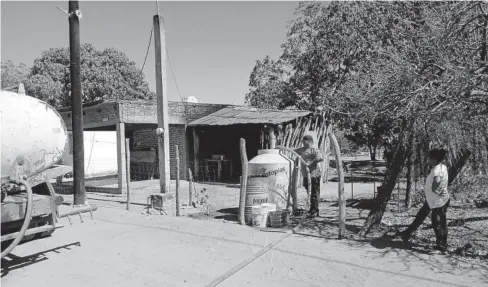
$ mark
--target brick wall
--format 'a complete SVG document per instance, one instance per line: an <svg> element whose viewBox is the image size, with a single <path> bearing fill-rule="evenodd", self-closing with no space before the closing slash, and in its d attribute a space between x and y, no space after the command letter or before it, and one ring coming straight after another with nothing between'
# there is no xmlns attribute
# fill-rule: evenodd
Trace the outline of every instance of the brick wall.
<svg viewBox="0 0 488 287"><path fill-rule="evenodd" d="M171 179L176 179L176 160L175 145L179 145L180 163L180 179L186 179L186 150L185 125L169 125L170 162L170 173ZM157 150L158 146L158 140L157 136L153 130L148 129L146 130L138 130L133 132L131 141L135 150L148 150L152 148ZM153 167L152 163L131 163L131 176L132 178L141 180L146 179L143 173L150 173ZM159 178L159 170L156 166L155 178Z"/></svg>

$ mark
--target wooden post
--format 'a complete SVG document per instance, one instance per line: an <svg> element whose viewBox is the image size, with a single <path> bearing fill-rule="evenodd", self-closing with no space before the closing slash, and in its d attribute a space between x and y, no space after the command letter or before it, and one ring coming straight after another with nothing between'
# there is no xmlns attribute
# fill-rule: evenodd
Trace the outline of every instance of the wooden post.
<svg viewBox="0 0 488 287"><path fill-rule="evenodd" d="M276 136L274 132L274 128L270 126L269 129L269 148L271 149L275 149L276 145Z"/></svg>
<svg viewBox="0 0 488 287"><path fill-rule="evenodd" d="M330 151L330 139L328 133L329 128L327 125L324 137L323 150L324 159L323 166L323 178L322 182L324 183L328 183L328 174L330 163L330 159L329 155Z"/></svg>
<svg viewBox="0 0 488 287"><path fill-rule="evenodd" d="M239 224L244 225L245 225L245 209L246 193L248 174L248 161L246 149L246 143L245 139L241 138L240 141L240 151L242 167L242 176L240 192L239 211Z"/></svg>
<svg viewBox="0 0 488 287"><path fill-rule="evenodd" d="M189 180L188 178L189 184L189 197L188 206L192 206L192 184L193 178L192 173L190 168L188 168L188 174Z"/></svg>
<svg viewBox="0 0 488 287"><path fill-rule="evenodd" d="M194 166L194 170L193 174L198 176L199 166L198 156L199 150L199 140L197 132L195 127L192 128L193 138L193 156Z"/></svg>
<svg viewBox="0 0 488 287"><path fill-rule="evenodd" d="M300 161L298 157L297 158L294 162L295 168L294 167L293 178L293 185L292 198L293 202L292 209L294 215L296 215L298 211L298 204L297 195L299 186L300 170Z"/></svg>
<svg viewBox="0 0 488 287"><path fill-rule="evenodd" d="M351 183L351 199L354 199L354 181L352 167L352 160L349 167L350 171Z"/></svg>
<svg viewBox="0 0 488 287"><path fill-rule="evenodd" d="M180 162L179 149L178 145L175 145L176 161L176 186L175 190L176 206L176 216L180 216L179 199L179 195L180 177Z"/></svg>
<svg viewBox="0 0 488 287"><path fill-rule="evenodd" d="M69 31L70 53L70 72L71 92L72 114L73 154L73 179L74 205L82 205L86 204L84 157L83 119L82 104L82 91L80 71L81 64L80 51L80 33L78 13L79 11L79 1L69 1L69 12L72 13L69 19Z"/></svg>
<svg viewBox="0 0 488 287"><path fill-rule="evenodd" d="M339 180L338 190L339 212L339 239L343 239L345 235L345 213L346 203L344 195L344 175L341 156L340 149L337 139L331 129L328 133L331 140L331 142L334 147L336 164Z"/></svg>
<svg viewBox="0 0 488 287"><path fill-rule="evenodd" d="M116 124L117 144L117 153L118 175L118 182L119 194L123 194L126 189L127 176L126 163L125 130L125 124L120 122Z"/></svg>
<svg viewBox="0 0 488 287"><path fill-rule="evenodd" d="M162 129L162 134L159 138L158 144L159 158L160 185L161 193L168 193L170 189L170 166L169 143L169 127L168 114L167 91L166 64L166 58L165 35L163 19L162 15L156 15L153 17L154 33L155 59L156 77L156 89L157 107L158 129Z"/></svg>
<svg viewBox="0 0 488 287"><path fill-rule="evenodd" d="M126 171L127 197L127 204L126 208L129 212L130 208L130 202L131 204L130 195L130 139L126 139L125 143L126 163Z"/></svg>

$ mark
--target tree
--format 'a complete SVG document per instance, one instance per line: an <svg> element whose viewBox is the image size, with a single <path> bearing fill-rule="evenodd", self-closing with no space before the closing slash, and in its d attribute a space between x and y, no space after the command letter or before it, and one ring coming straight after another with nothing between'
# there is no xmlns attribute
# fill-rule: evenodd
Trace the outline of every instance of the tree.
<svg viewBox="0 0 488 287"><path fill-rule="evenodd" d="M430 146L444 146L448 148L452 167L462 166L473 150L478 150L486 132L488 109L488 67L487 58L488 4L481 2L345 2L315 3L301 2L296 11L297 18L292 22L286 41L282 46L283 54L279 60L288 68L289 77L288 82L296 98L295 102L297 107L314 111L322 109L333 112L333 121L349 128L349 132L360 142L375 142L380 137L387 152L387 172L372 209L360 233L364 235L380 222L394 187L408 159L409 164L421 163L410 159L415 145L423 146L422 155ZM280 95L269 95L275 97L280 102ZM472 143L466 142L466 138L473 139ZM414 145L411 138L417 139Z"/></svg>
<svg viewBox="0 0 488 287"><path fill-rule="evenodd" d="M261 61L258 60L251 74L249 84L250 90L246 95L246 103L255 107L272 109L289 107L295 105L294 99L295 98L288 81L289 77L286 69L281 61L274 61L267 56Z"/></svg>
<svg viewBox="0 0 488 287"><path fill-rule="evenodd" d="M354 120L350 119L346 121L343 128L345 129L345 137L356 144L359 148L364 146L368 148L370 153L370 157L372 161L376 161L377 148L383 145L389 134L392 128L388 121L382 118L378 117L371 120L366 118L356 119Z"/></svg>
<svg viewBox="0 0 488 287"><path fill-rule="evenodd" d="M96 50L94 46L90 44L83 44L81 47L81 77L83 93L83 102L91 102L109 98L120 100L127 99L153 99L154 95L149 89L148 84L144 79L143 73L136 67L135 62L129 60L125 54L113 48L108 48L102 51ZM65 47L63 48L52 48L42 53L41 57L34 60L34 64L25 84L26 93L30 95L41 99L57 107L64 106L70 106L70 65L69 49Z"/></svg>
<svg viewBox="0 0 488 287"><path fill-rule="evenodd" d="M9 61L1 62L1 88L3 89L7 88L16 87L25 81L29 72L29 70L24 63L20 63L19 65L15 65L12 61L8 60Z"/></svg>

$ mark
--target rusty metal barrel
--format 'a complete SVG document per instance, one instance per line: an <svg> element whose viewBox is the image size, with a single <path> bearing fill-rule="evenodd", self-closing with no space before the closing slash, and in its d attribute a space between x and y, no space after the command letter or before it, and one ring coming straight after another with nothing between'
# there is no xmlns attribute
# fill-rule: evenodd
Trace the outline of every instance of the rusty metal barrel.
<svg viewBox="0 0 488 287"><path fill-rule="evenodd" d="M246 193L245 210L245 223L250 225L252 222L252 207L256 205L260 205L264 203L268 203L268 199L269 193L266 181L266 178L250 177L247 183Z"/></svg>

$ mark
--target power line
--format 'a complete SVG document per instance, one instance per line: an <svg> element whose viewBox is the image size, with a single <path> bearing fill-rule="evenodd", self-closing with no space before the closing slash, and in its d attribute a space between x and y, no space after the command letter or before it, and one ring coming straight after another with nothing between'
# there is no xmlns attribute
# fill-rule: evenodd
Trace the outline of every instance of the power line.
<svg viewBox="0 0 488 287"><path fill-rule="evenodd" d="M150 34L149 41L145 57L141 70L141 74L143 72L145 65L148 55L151 45L152 42L153 28L152 26Z"/></svg>
<svg viewBox="0 0 488 287"><path fill-rule="evenodd" d="M169 55L167 48L166 47L166 52L168 61L173 77L176 87L178 94L181 100L183 100L183 97L181 95L178 84L177 83L176 78L173 67L172 66Z"/></svg>

